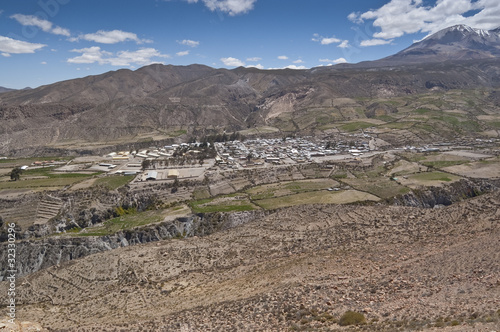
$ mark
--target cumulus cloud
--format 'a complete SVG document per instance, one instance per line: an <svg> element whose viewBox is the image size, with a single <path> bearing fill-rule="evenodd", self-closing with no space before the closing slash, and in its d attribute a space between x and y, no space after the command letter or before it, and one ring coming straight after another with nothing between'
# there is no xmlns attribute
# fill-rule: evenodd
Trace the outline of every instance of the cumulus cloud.
<svg viewBox="0 0 500 332"><path fill-rule="evenodd" d="M131 66L135 64L144 66L150 64L160 62L152 59L155 58L168 58L170 55L164 54L153 48L144 48L134 51L121 51L114 53L103 50L97 46L87 48L77 49L72 50L69 52L81 53L81 55L67 59L67 63L86 64L97 63L101 65L107 64L115 66Z"/></svg>
<svg viewBox="0 0 500 332"><path fill-rule="evenodd" d="M199 41L187 40L183 40L181 41L177 41L179 44L192 47L197 47L200 43Z"/></svg>
<svg viewBox="0 0 500 332"><path fill-rule="evenodd" d="M200 0L204 5L212 11L220 11L229 14L230 16L234 16L240 14L244 14L248 12L253 9L254 3L258 0ZM198 3L198 0L184 0L190 3Z"/></svg>
<svg viewBox="0 0 500 332"><path fill-rule="evenodd" d="M500 3L496 0L437 0L434 5L429 5L422 0L391 0L380 8L362 13L356 12L348 15L348 19L356 23L361 23L369 20L373 20L373 25L381 30L373 34L374 40L383 39L387 40L418 32L431 34L450 26L458 24L464 24L475 28L488 29L492 29L498 27L498 17L500 17ZM378 45L375 41L365 43L365 44Z"/></svg>
<svg viewBox="0 0 500 332"><path fill-rule="evenodd" d="M389 44L393 41L392 40L376 39L371 39L369 40L364 40L360 42L360 46L365 47L372 46L376 46Z"/></svg>
<svg viewBox="0 0 500 332"><path fill-rule="evenodd" d="M334 64L345 63L348 61L344 58L342 57L334 60L328 59L319 59L320 62L324 62Z"/></svg>
<svg viewBox="0 0 500 332"><path fill-rule="evenodd" d="M189 55L190 51L180 51L182 52L177 52L176 55L179 56L184 56Z"/></svg>
<svg viewBox="0 0 500 332"><path fill-rule="evenodd" d="M264 66L260 64L255 64L257 65L248 65L247 68L251 68L264 69Z"/></svg>
<svg viewBox="0 0 500 332"><path fill-rule="evenodd" d="M247 58L246 61L253 62L257 62L263 59L259 57L250 57L252 58Z"/></svg>
<svg viewBox="0 0 500 332"><path fill-rule="evenodd" d="M226 58L222 58L220 59L225 66L234 67L245 66L245 63L239 59L232 57L228 57Z"/></svg>
<svg viewBox="0 0 500 332"><path fill-rule="evenodd" d="M315 42L319 42L322 45L338 44L340 45L336 45L341 48L345 48L349 46L348 44L348 40L342 40L338 38L334 37L323 37L316 33L311 40Z"/></svg>
<svg viewBox="0 0 500 332"><path fill-rule="evenodd" d="M133 64L141 65L142 66L154 63L158 63L160 61L152 60L153 57L166 58L171 57L165 54L162 54L157 50L153 48L145 48L135 51L122 51L118 52L116 56L108 59L109 63L114 66L129 66Z"/></svg>
<svg viewBox="0 0 500 332"><path fill-rule="evenodd" d="M138 38L138 37L135 33L127 32L120 30L116 30L108 31L100 30L95 33L80 35L78 39L83 39L89 41L106 44L113 44L121 42L129 41L133 41L139 44L152 42L150 40L142 39Z"/></svg>
<svg viewBox="0 0 500 332"><path fill-rule="evenodd" d="M340 43L341 41L340 39L333 37L329 37L331 38L322 38L320 41L321 44L324 45L328 45L334 43Z"/></svg>
<svg viewBox="0 0 500 332"><path fill-rule="evenodd" d="M283 68L286 69L293 69L298 70L303 69L307 69L307 67L303 66L289 65Z"/></svg>
<svg viewBox="0 0 500 332"><path fill-rule="evenodd" d="M297 64L304 63L304 61L300 59L298 59L292 62L295 64Z"/></svg>
<svg viewBox="0 0 500 332"><path fill-rule="evenodd" d="M16 54L33 53L38 50L46 46L45 44L31 43L10 38L4 36L0 36L0 52L2 52L2 56L7 57L11 56L11 54Z"/></svg>
<svg viewBox="0 0 500 332"><path fill-rule="evenodd" d="M347 40L345 40L341 42L338 46L340 48L347 48L351 45L349 45L349 41Z"/></svg>
<svg viewBox="0 0 500 332"><path fill-rule="evenodd" d="M54 26L52 22L38 17L33 15L15 14L9 17L16 20L19 23L24 26L34 26L40 29L45 32L70 37L70 32L68 29L62 28L58 26Z"/></svg>
<svg viewBox="0 0 500 332"><path fill-rule="evenodd" d="M76 63L80 64L84 63L88 64L93 63L105 64L106 63L104 59L105 56L110 56L113 54L109 52L102 51L100 47L96 46L86 48L69 50L71 51L69 52L82 53L81 55L73 58L70 58L66 61L69 63Z"/></svg>
<svg viewBox="0 0 500 332"><path fill-rule="evenodd" d="M288 57L286 55L283 55L276 57L281 60L288 60Z"/></svg>

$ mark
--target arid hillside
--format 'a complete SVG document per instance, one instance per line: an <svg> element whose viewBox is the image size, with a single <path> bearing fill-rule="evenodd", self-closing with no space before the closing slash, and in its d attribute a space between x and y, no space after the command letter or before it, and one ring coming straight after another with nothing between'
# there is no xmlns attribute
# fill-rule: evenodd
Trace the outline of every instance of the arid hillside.
<svg viewBox="0 0 500 332"><path fill-rule="evenodd" d="M363 314L367 322L358 329L365 331L430 330L441 326L451 331L494 331L499 328L500 270L500 208L498 191L445 207L430 209L388 206L324 205L285 208L260 219L205 237L163 241L101 253L40 271L19 280L18 293L18 319L37 322L51 331L333 331L346 329L339 320L346 311L352 310ZM6 285L2 282L0 292L5 292Z"/></svg>
<svg viewBox="0 0 500 332"><path fill-rule="evenodd" d="M432 92L479 89L485 92L479 103L488 103L489 96L499 84L500 64L495 58L470 62L449 62L378 68L314 68L310 70L264 70L240 68L232 70L218 69L197 65L183 67L152 65L134 71L124 70L57 83L33 89L8 92L0 94L0 154L30 155L42 153L43 148L83 150L136 142L148 142L217 133L271 126L284 135L291 133L307 133L338 122L367 118L364 114L368 106L383 99L408 96L417 96ZM478 110L478 114L489 114Z"/></svg>

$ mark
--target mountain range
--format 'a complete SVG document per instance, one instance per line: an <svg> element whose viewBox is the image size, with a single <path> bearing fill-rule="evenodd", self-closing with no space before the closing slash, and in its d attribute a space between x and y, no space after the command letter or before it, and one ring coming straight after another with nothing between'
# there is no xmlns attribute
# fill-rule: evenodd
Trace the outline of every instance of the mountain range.
<svg viewBox="0 0 500 332"><path fill-rule="evenodd" d="M500 84L500 29L486 31L459 25L442 30L389 57L375 61L299 70L261 70L254 68L217 69L201 65L179 66L155 64L133 70L123 69L98 75L64 81L28 90L7 91L0 96L0 154L30 154L39 152L46 147L88 149L130 142L145 142L188 135L198 136L209 133L247 129L263 126L272 126L295 113L334 107L334 100L341 98L364 98L373 99L426 93L437 89L446 90L454 89L497 88Z"/></svg>
<svg viewBox="0 0 500 332"><path fill-rule="evenodd" d="M9 91L13 91L14 89L7 88L3 87L0 86L0 93L8 92Z"/></svg>

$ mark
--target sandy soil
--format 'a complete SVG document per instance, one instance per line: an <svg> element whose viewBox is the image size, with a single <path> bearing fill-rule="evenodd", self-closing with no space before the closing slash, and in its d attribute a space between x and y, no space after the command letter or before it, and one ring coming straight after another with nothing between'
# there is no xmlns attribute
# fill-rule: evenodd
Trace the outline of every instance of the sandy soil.
<svg viewBox="0 0 500 332"><path fill-rule="evenodd" d="M499 329L500 281L500 195L493 193L440 209L425 209L385 206L350 206L320 205L286 208L250 223L206 237L164 241L101 253L44 270L18 280L18 319L37 322L53 331L288 331L306 329L310 331L343 331L337 320L348 309L363 313L369 323L357 329L367 331L434 330L434 326L450 326L446 331L495 331ZM0 293L5 293L6 284L0 282Z"/></svg>

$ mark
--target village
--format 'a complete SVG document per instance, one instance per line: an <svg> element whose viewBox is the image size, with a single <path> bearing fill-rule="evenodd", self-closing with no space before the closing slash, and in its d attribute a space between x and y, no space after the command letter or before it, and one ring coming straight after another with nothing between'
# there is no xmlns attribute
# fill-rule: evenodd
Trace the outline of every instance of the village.
<svg viewBox="0 0 500 332"><path fill-rule="evenodd" d="M316 139L312 137L286 138L260 138L209 143L205 146L198 142L176 144L133 151L112 152L102 157L99 162L94 162L90 170L104 172L110 175L138 175L133 182L156 180L167 180L197 178L202 178L206 171L238 169L257 167L267 167L332 160L346 159L357 160L364 154L372 152L378 148L370 147L370 137L366 135L352 135L351 141L341 140L333 142L323 139Z"/></svg>
<svg viewBox="0 0 500 332"><path fill-rule="evenodd" d="M388 151L404 151L420 153L431 153L455 150L464 150L494 146L498 143L494 140L475 140L451 143L447 142L437 142L433 145L417 146L407 146L395 148L383 141L364 133L357 133L334 138L321 138L308 136L302 137L267 138L257 138L208 143L197 142L174 144L159 147L153 146L143 150L114 152L93 160L89 170L102 172L108 175L131 175L135 177L131 184L147 181L169 181L189 179L203 179L205 172L237 170L252 168L279 167L305 163L319 163L341 161L353 164L361 164L365 158ZM67 165L58 169L63 170L72 167Z"/></svg>

